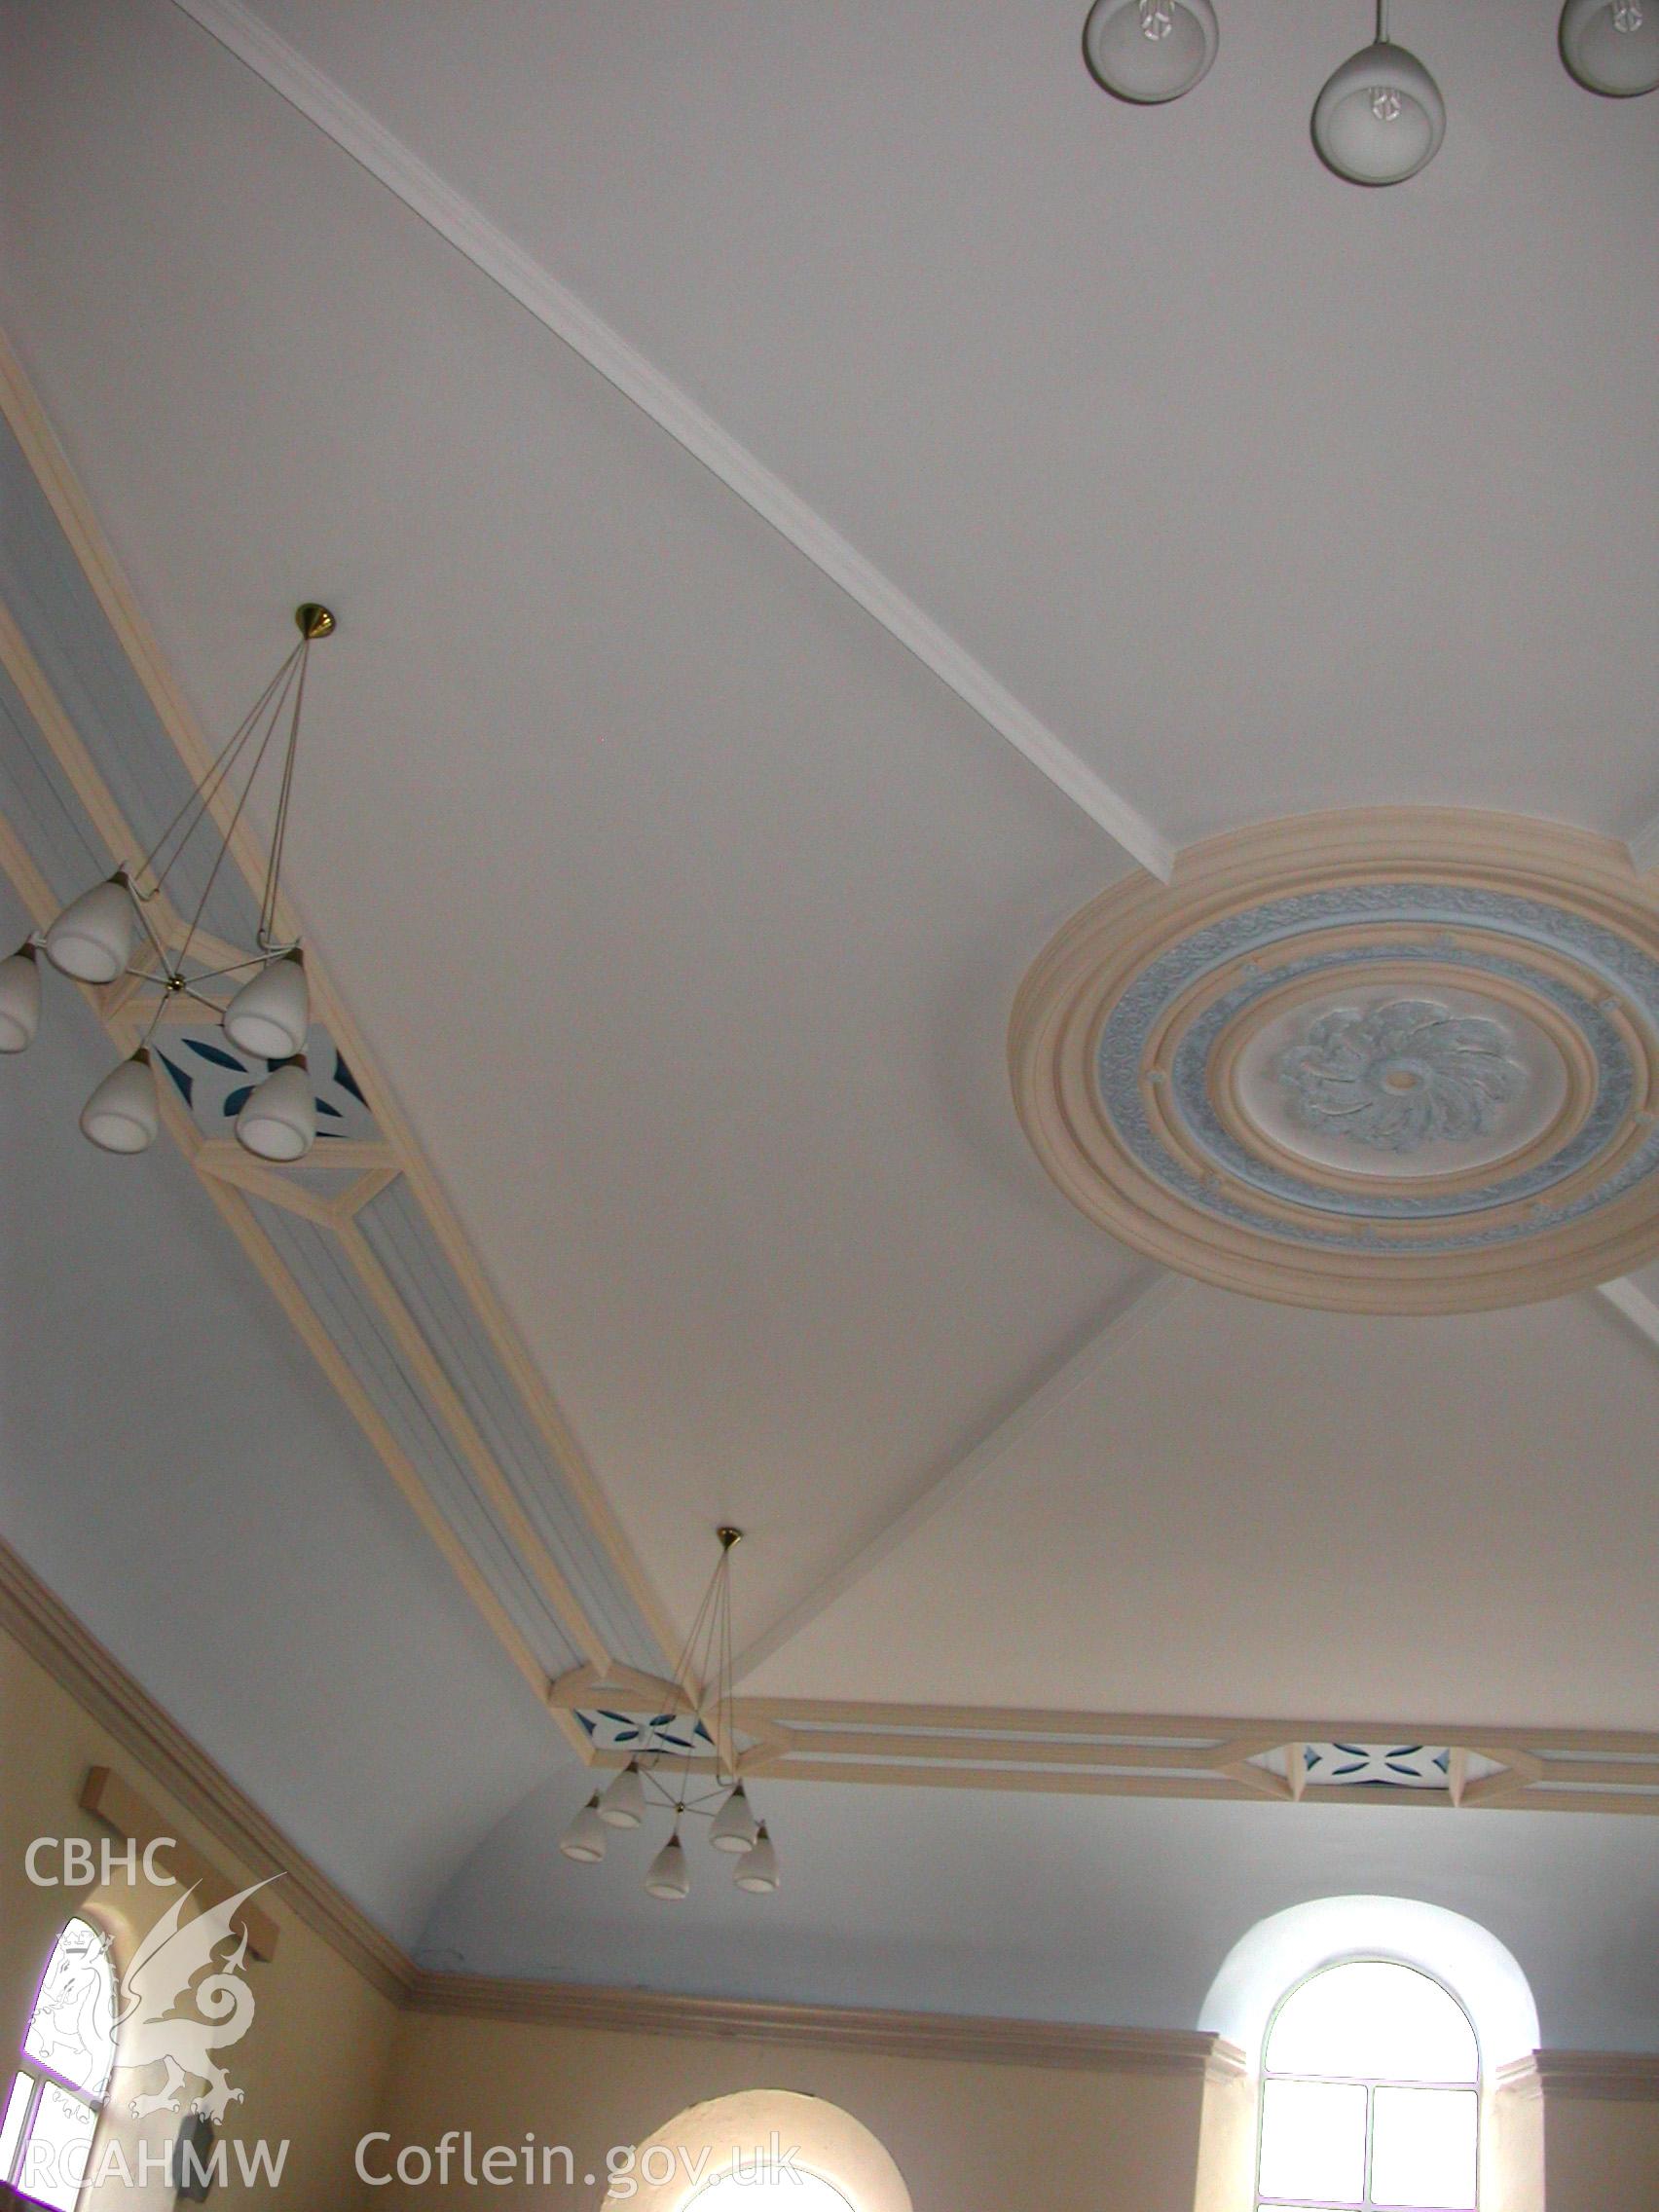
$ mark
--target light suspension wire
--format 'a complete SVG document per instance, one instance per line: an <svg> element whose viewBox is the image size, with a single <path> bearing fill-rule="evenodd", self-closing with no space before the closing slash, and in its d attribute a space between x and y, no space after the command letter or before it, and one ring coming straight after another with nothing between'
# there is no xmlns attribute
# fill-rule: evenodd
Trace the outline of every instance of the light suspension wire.
<svg viewBox="0 0 1659 2212"><path fill-rule="evenodd" d="M303 1159L315 1138L315 1103L303 1058L311 1015L300 945L276 942L281 872L290 824L311 646L337 627L330 609L309 601L294 610L300 638L140 859L128 862L81 894L0 966L0 1052L25 1051L37 1032L40 1008L38 952L62 974L90 988L127 982L119 1010L149 990L158 996L135 1051L97 1088L81 1118L82 1130L108 1152L145 1150L159 1125L154 1076L148 1047L171 999L187 1000L224 1027L241 1051L272 1066L237 1119L236 1135L248 1151L279 1162ZM215 940L192 967L194 947L267 757L280 736L282 765L251 951ZM163 899L204 822L217 829L217 843L190 910ZM106 866L49 775L48 787L95 866ZM233 977L245 978L227 999L203 987Z"/></svg>
<svg viewBox="0 0 1659 2212"><path fill-rule="evenodd" d="M640 1815L651 1804L671 1815L671 1837L646 1872L646 1889L661 1899L682 1899L691 1886L679 1833L687 1816L712 1822L711 1841L720 1854L741 1859L735 1885L751 1894L769 1895L778 1887L776 1852L749 1806L736 1750L731 1556L743 1533L733 1526L717 1530L720 1552L675 1665L672 1683L691 1726L662 1749L651 1751L645 1729L633 1731L641 1745L603 1794L596 1793L580 1808L559 1846L571 1861L591 1864L605 1857L604 1826L638 1826ZM696 1788L698 1766L713 1767L711 1788ZM625 1784L629 1797L626 1819L616 1793ZM698 1746L699 1733L710 1743L712 1757L705 1758Z"/></svg>

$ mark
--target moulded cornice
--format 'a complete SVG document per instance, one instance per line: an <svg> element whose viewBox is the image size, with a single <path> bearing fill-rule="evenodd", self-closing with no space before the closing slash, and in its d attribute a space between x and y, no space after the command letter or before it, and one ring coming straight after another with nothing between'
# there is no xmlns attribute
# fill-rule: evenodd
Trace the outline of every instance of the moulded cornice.
<svg viewBox="0 0 1659 2212"><path fill-rule="evenodd" d="M756 2003L654 1994L639 1990L533 1982L479 1975L424 1973L409 1995L409 2009L417 2012L615 2032L807 2046L889 2055L1190 2079L1235 2078L1245 2070L1244 2054L1220 2037L1190 2031L1151 2031L997 2018Z"/></svg>
<svg viewBox="0 0 1659 2212"><path fill-rule="evenodd" d="M416 1977L416 1970L401 1948L379 1931L326 1875L291 1843L191 1737L187 1735L6 1544L0 1540L0 1626L251 1874L283 1876L278 1899L386 1996L400 2004Z"/></svg>
<svg viewBox="0 0 1659 2212"><path fill-rule="evenodd" d="M1659 2103L1659 2054L1545 2050L1506 2071L1524 2076L1529 2068L1535 2078L1537 2091L1548 2101L1599 2101Z"/></svg>

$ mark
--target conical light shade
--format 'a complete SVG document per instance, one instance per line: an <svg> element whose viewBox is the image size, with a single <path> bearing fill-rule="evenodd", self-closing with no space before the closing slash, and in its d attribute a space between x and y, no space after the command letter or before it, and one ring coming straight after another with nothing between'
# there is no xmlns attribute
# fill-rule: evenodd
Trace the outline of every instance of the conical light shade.
<svg viewBox="0 0 1659 2212"><path fill-rule="evenodd" d="M41 994L38 965L33 945L25 945L0 964L0 1053L21 1052L33 1041L38 1028L41 1006Z"/></svg>
<svg viewBox="0 0 1659 2212"><path fill-rule="evenodd" d="M1350 181L1373 186L1400 183L1419 172L1438 152L1445 136L1446 115L1442 94L1423 64L1404 49L1381 40L1344 62L1323 87L1313 110L1312 132L1319 155L1334 171Z"/></svg>
<svg viewBox="0 0 1659 2212"><path fill-rule="evenodd" d="M600 1862L605 1858L608 1845L607 1830L598 1813L599 1797L596 1791L588 1802L577 1814L561 1839L560 1848L565 1855L577 1862L589 1863Z"/></svg>
<svg viewBox="0 0 1659 2212"><path fill-rule="evenodd" d="M1102 86L1123 99L1143 104L1161 104L1191 91L1208 71L1218 52L1219 30L1211 0L1095 0L1085 27L1085 55L1091 73Z"/></svg>
<svg viewBox="0 0 1659 2212"><path fill-rule="evenodd" d="M1589 90L1613 98L1640 95L1659 89L1659 0L1567 0L1560 26L1561 51L1568 71Z"/></svg>
<svg viewBox="0 0 1659 2212"><path fill-rule="evenodd" d="M141 1049L103 1079L88 1100L79 1119L82 1132L93 1143L114 1154L141 1153L154 1141L160 1126L160 1105L155 1076L147 1051Z"/></svg>
<svg viewBox="0 0 1659 2212"><path fill-rule="evenodd" d="M716 1849L732 1854L749 1853L753 1848L757 1836L757 1822L748 1802L743 1783L738 1782L714 1820L711 1830L711 1841Z"/></svg>
<svg viewBox="0 0 1659 2212"><path fill-rule="evenodd" d="M119 874L78 898L58 915L46 932L45 944L49 957L59 971L80 981L104 984L122 974L128 965L136 937L137 919L125 878Z"/></svg>
<svg viewBox="0 0 1659 2212"><path fill-rule="evenodd" d="M599 1800L599 1817L606 1825L619 1828L636 1829L642 1825L645 1810L645 1789L637 1761L630 1761L629 1765L617 1774Z"/></svg>
<svg viewBox="0 0 1659 2212"><path fill-rule="evenodd" d="M656 1856L647 1871L645 1885L650 1896L667 1900L682 1900L689 1893L690 1883L687 1860L676 1828L669 1841Z"/></svg>
<svg viewBox="0 0 1659 2212"><path fill-rule="evenodd" d="M280 1162L293 1161L307 1155L314 1141L316 1130L315 1103L310 1074L302 1060L291 1060L272 1073L248 1095L237 1117L234 1132L243 1147L264 1160Z"/></svg>
<svg viewBox="0 0 1659 2212"><path fill-rule="evenodd" d="M301 957L297 951L270 963L242 986L225 1011L222 1023L229 1039L240 1051L272 1061L293 1058L304 1051L310 1028L309 989Z"/></svg>
<svg viewBox="0 0 1659 2212"><path fill-rule="evenodd" d="M756 1840L751 1852L739 1862L734 1878L736 1887L753 1894L771 1894L780 1887L776 1853L763 1821L758 1827Z"/></svg>

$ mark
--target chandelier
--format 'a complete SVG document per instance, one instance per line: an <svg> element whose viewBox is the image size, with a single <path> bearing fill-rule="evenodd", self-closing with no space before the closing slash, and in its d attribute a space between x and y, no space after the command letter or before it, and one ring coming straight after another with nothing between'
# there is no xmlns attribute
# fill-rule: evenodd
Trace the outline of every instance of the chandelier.
<svg viewBox="0 0 1659 2212"><path fill-rule="evenodd" d="M1388 0L1377 0L1375 40L1337 69L1318 95L1310 120L1315 148L1330 169L1349 181L1376 186L1401 183L1420 171L1441 148L1447 125L1444 98L1424 64L1389 38ZM1213 0L1095 0L1085 26L1084 47L1088 68L1104 89L1136 105L1163 104L1193 90L1208 72L1218 54L1219 27ZM1588 91L1609 97L1631 97L1659 90L1659 0L1566 0L1559 25L1560 53L1569 73Z"/></svg>
<svg viewBox="0 0 1659 2212"><path fill-rule="evenodd" d="M716 1531L721 1552L674 1675L699 1726L713 1755L713 1780L709 1788L692 1788L709 1771L698 1752L648 1752L631 1757L603 1792L594 1791L562 1837L559 1848L572 1861L593 1864L605 1859L611 1832L640 1829L653 1811L670 1816L670 1836L648 1865L644 1884L650 1896L668 1901L681 1901L690 1893L690 1865L681 1838L682 1824L688 1819L709 1821L712 1847L735 1860L734 1886L751 1895L770 1895L779 1888L778 1859L765 1823L754 1816L739 1770L732 1729L731 1554L742 1538L742 1530L725 1525Z"/></svg>
<svg viewBox="0 0 1659 2212"><path fill-rule="evenodd" d="M301 638L150 850L76 899L0 965L0 1052L18 1053L35 1039L41 1014L40 951L59 973L89 987L129 979L135 997L155 994L155 1010L134 1052L101 1081L84 1106L79 1126L90 1140L110 1153L138 1154L153 1142L160 1126L160 1098L149 1040L171 1002L185 1001L211 1014L240 1051L267 1062L267 1073L249 1091L234 1123L236 1136L247 1151L266 1161L288 1163L307 1155L316 1136L316 1108L305 1051L311 1023L309 991L300 944L277 936L280 877L311 650L337 626L328 608L309 601L294 613ZM205 958L197 949L205 911L256 780L269 756L279 760L273 833L251 951L216 943ZM157 923L162 898L187 851L208 854L200 895L176 929ZM209 837L193 844L205 823Z"/></svg>

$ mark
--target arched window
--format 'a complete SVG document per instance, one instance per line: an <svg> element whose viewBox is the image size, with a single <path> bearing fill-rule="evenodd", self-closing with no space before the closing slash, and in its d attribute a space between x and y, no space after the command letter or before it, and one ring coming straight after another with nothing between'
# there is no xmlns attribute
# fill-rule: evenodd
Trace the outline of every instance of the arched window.
<svg viewBox="0 0 1659 2212"><path fill-rule="evenodd" d="M58 1935L42 1977L0 2121L0 2177L26 2198L56 2212L73 2212L115 2056L116 2008L114 1978L105 1935L86 1920L73 1917Z"/></svg>
<svg viewBox="0 0 1659 2212"><path fill-rule="evenodd" d="M629 2212L912 2212L911 2199L896 2164L875 2136L852 2115L826 2101L794 2091L751 2089L717 2098L680 2114L629 2154L606 2199L606 2208L627 2207Z"/></svg>
<svg viewBox="0 0 1659 2212"><path fill-rule="evenodd" d="M1321 1968L1293 1987L1276 2008L1265 2038L1256 2201L1269 2212L1291 2206L1303 2212L1476 2212L1478 2191L1480 2050L1468 2013L1445 1986L1420 1970L1385 1960L1360 1959Z"/></svg>

